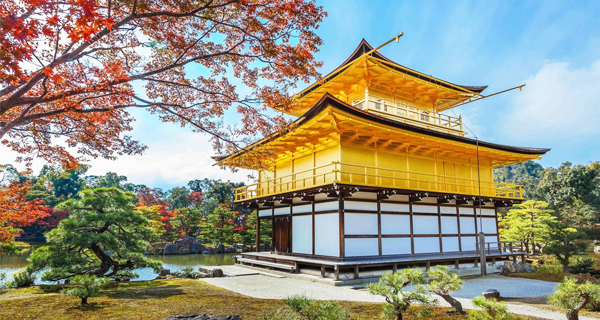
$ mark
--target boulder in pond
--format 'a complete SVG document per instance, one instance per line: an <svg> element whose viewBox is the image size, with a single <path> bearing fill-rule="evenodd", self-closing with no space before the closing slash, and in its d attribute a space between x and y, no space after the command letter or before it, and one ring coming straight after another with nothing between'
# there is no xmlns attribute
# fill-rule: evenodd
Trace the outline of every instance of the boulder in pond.
<svg viewBox="0 0 600 320"><path fill-rule="evenodd" d="M226 248L224 251L224 253L236 253L237 251L236 247L234 246L233 246Z"/></svg>
<svg viewBox="0 0 600 320"><path fill-rule="evenodd" d="M191 253L192 253L196 254L201 253L207 249L199 242L193 242L191 246Z"/></svg>
<svg viewBox="0 0 600 320"><path fill-rule="evenodd" d="M170 274L170 269L161 268L159 272L159 276L166 276Z"/></svg>
<svg viewBox="0 0 600 320"><path fill-rule="evenodd" d="M224 253L225 251L225 246L223 244L219 244L216 249L216 253Z"/></svg>
<svg viewBox="0 0 600 320"><path fill-rule="evenodd" d="M181 315L168 317L163 319L164 320L242 320L242 318L237 315L217 315L197 314L184 314L186 315Z"/></svg>
<svg viewBox="0 0 600 320"><path fill-rule="evenodd" d="M164 248L163 253L165 255L171 255L178 254L178 248L176 244L166 244Z"/></svg>

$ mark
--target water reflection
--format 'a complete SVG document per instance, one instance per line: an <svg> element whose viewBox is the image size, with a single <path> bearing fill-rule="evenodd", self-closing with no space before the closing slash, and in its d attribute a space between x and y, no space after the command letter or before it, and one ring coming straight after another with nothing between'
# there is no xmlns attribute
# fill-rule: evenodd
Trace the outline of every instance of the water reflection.
<svg viewBox="0 0 600 320"><path fill-rule="evenodd" d="M170 269L172 273L186 266L191 266L195 268L202 265L206 266L223 265L234 265L234 254L211 254L207 255L197 254L192 254L188 255L156 256L152 258L163 261L163 268ZM31 254L30 250L19 256L12 256L0 255L0 273L4 272L9 280L12 274L13 273L20 268L25 267L28 263L27 259ZM151 280L156 278L158 276L149 268L140 268L133 270L140 275L135 280L139 281L142 280ZM38 274L38 279L35 283L45 284L50 282L44 282L40 280Z"/></svg>

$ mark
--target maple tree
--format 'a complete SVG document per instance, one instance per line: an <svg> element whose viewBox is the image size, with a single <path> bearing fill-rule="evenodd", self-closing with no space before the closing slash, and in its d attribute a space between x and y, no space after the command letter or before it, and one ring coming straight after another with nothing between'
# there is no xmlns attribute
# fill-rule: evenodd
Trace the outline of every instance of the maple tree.
<svg viewBox="0 0 600 320"><path fill-rule="evenodd" d="M48 215L47 208L42 200L36 199L27 202L26 196L31 187L30 181L21 182L17 181L12 181L5 185L1 185L4 179L4 174L0 178L0 253L12 252L16 249L11 244L12 240L22 232L22 228L30 225L38 219L44 218Z"/></svg>
<svg viewBox="0 0 600 320"><path fill-rule="evenodd" d="M322 65L312 57L322 41L314 32L326 14L313 0L68 0L58 2L47 0L16 0L0 2L0 89L0 138L2 144L21 154L17 160L29 163L35 156L71 169L84 159L100 157L112 159L119 155L140 153L147 147L125 134L132 129L134 117L129 111L134 108L144 108L164 121L190 127L195 131L209 134L218 153L232 152L261 133L265 134L285 129L289 122L280 114L266 116L265 108L286 109L291 103L290 91L301 81L307 82L319 76L316 69ZM233 106L241 117L239 126L227 127L222 124L225 111ZM185 73L193 65L199 76L192 78ZM248 93L240 94L239 86L247 88ZM135 85L146 90L134 90Z"/></svg>

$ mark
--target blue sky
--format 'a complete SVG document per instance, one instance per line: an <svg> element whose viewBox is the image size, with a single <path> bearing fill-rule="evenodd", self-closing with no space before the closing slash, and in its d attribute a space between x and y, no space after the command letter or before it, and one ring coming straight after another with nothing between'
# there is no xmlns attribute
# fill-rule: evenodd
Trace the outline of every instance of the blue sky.
<svg viewBox="0 0 600 320"><path fill-rule="evenodd" d="M316 57L325 63L321 71L325 75L348 57L363 37L375 47L401 32L405 34L398 43L392 43L380 51L389 58L408 67L453 83L469 85L489 85L488 94L524 83L528 83L522 92L515 91L458 108L454 112L462 115L466 124L483 140L510 145L553 148L540 162L543 166L557 166L566 161L584 165L600 159L600 45L600 1L351 1L318 1L329 14L317 31L324 43ZM207 136L192 133L189 129L162 123L152 115L136 111L138 118L132 135L150 147L143 156L126 156L114 161L99 159L91 161L91 174L103 174L109 170L128 176L130 182L170 188L197 178L220 178L224 180L247 181L247 173L224 170L212 166L212 152ZM0 163L11 163L15 155L1 148ZM229 114L227 121L234 122L236 117ZM190 77L196 71L192 67Z"/></svg>

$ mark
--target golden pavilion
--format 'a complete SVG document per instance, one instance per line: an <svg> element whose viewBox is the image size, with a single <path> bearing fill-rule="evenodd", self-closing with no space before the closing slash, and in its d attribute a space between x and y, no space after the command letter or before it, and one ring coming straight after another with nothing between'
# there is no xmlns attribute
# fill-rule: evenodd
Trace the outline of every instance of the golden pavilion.
<svg viewBox="0 0 600 320"><path fill-rule="evenodd" d="M468 138L460 116L449 115L446 111L481 97L487 86L468 86L454 84L405 67L385 57L363 40L349 58L321 80L296 95L288 114L298 117L292 131L267 137L233 154L218 158L218 164L258 170L258 183L236 189L236 204L258 209L259 219L271 221L273 230L272 251L247 253L238 258L238 263L297 271L302 268L320 268L323 278L332 270L335 279L339 279L339 270L350 268L357 279L359 269L375 266L389 266L394 268L403 263L453 261L478 259L478 233L484 233L491 258L524 253L501 241L498 236L497 208L510 206L523 200L523 186L494 182L493 168L539 158L550 149L507 146Z"/></svg>

